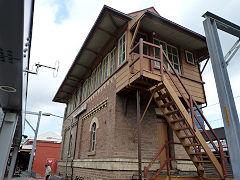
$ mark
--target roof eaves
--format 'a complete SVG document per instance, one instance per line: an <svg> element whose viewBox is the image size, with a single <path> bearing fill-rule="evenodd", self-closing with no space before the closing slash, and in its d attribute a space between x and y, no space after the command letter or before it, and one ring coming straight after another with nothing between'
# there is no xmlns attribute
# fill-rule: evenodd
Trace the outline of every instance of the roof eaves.
<svg viewBox="0 0 240 180"><path fill-rule="evenodd" d="M195 37L201 40L206 41L206 40L205 36L202 35L187 28L178 24L163 17L152 12L147 10L145 13L146 14L151 15L149 16L154 16L154 17L159 19L165 22L166 23L167 23L186 32L193 35Z"/></svg>
<svg viewBox="0 0 240 180"><path fill-rule="evenodd" d="M75 65L76 62L83 50L86 46L91 37L94 33L104 14L104 13L108 11L109 12L117 15L123 17L121 18L126 18L126 20L130 20L133 18L129 16L128 15L121 12L106 5L104 5L94 24L91 29L84 42L77 55L74 60L74 61L71 66L58 90L56 94L53 99L53 102L60 102L57 98L57 96L60 90L63 86L65 81L66 81L68 76L72 70Z"/></svg>

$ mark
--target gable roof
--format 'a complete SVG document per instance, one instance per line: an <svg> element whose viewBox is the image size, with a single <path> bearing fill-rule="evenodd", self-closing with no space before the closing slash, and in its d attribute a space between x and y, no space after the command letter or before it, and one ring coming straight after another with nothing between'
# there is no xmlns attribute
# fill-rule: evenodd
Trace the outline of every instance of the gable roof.
<svg viewBox="0 0 240 180"><path fill-rule="evenodd" d="M158 15L160 15L156 10L154 7L150 7L148 8L147 8L133 12L129 13L128 15L132 17L135 17L139 14L143 12L148 11L152 12Z"/></svg>
<svg viewBox="0 0 240 180"><path fill-rule="evenodd" d="M97 56L101 56L102 49L109 40L113 37L115 37L114 34L117 30L131 20L133 24L132 29L136 26L138 18L142 18L141 26L150 32L157 31L164 36L172 38L174 42L177 40L190 47L194 49L202 49L206 48L206 41L205 37L201 35L167 19L159 15L159 14L154 7L147 8L142 10L127 14L123 13L105 5L104 6L99 15L82 46L76 57L65 78L57 92L53 100L55 102L67 103L69 97L73 94L74 90L78 87L79 83L87 72L92 71L91 66Z"/></svg>

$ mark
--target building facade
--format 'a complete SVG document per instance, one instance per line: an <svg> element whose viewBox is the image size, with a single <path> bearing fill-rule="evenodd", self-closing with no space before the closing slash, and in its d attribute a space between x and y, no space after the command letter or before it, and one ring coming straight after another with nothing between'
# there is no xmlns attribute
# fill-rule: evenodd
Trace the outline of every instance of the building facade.
<svg viewBox="0 0 240 180"><path fill-rule="evenodd" d="M58 163L58 172L62 177L66 173L69 178L100 179L132 179L138 172L140 159L142 167L148 166L158 151L168 142L177 142L177 144L168 144L170 157L174 159L169 166L170 170L186 172L200 172L197 162L185 161L180 159L192 159L186 147L181 145L183 142L171 124L169 125L168 117L170 113L166 114L164 108L173 108L171 102L162 101L165 105L160 105L156 100L160 98L160 91L150 89L158 86L160 82L172 81L169 86L174 96L184 109L182 113L190 117L192 112L188 103L184 102L185 99L195 99L195 106L203 105L206 101L199 63L208 57L207 47L205 37L160 16L153 7L128 14L123 13L109 7L104 6L58 91L53 101L67 104L62 130L63 139L61 149L60 159ZM166 148L149 169L149 172L156 172L166 159ZM141 115L145 115L141 123L141 142L138 138L136 129ZM178 89L175 84L181 84L174 79L179 78L184 85ZM136 90L140 93L140 104L136 99ZM65 172L66 158L68 161L67 172ZM187 88L187 92L181 93L183 88ZM177 131L185 130L178 127ZM151 95L157 92L159 96ZM142 143L139 151L138 144ZM174 115L173 120L179 115ZM141 157L137 156L141 151ZM185 94L187 98L183 99Z"/></svg>

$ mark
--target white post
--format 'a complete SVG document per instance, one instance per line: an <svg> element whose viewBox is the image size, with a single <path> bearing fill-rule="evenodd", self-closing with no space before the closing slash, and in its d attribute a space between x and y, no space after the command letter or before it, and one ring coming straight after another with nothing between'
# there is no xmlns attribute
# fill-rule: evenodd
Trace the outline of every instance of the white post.
<svg viewBox="0 0 240 180"><path fill-rule="evenodd" d="M43 112L39 111L38 116L38 120L35 132L34 140L33 142L32 149L29 162L28 167L28 172L31 176L32 169L32 165L35 151L37 138L38 131L40 123L40 121L42 113Z"/></svg>

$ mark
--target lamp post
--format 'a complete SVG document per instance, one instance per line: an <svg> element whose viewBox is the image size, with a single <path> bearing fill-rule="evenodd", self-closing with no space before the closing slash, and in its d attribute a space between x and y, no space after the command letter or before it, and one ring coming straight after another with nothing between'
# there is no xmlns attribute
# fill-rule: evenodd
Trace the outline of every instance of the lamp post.
<svg viewBox="0 0 240 180"><path fill-rule="evenodd" d="M42 111L37 112L39 113L36 112L26 111L26 114L37 115L38 115L38 119L36 128L35 130L26 118L25 120L34 132L34 137L32 149L29 161L28 168L28 172L31 176L32 169L32 165L34 154L36 148L36 144L38 132L41 118L41 116L52 116L60 118L64 118L63 117L49 113L42 113Z"/></svg>

